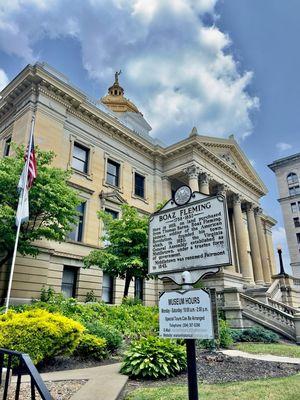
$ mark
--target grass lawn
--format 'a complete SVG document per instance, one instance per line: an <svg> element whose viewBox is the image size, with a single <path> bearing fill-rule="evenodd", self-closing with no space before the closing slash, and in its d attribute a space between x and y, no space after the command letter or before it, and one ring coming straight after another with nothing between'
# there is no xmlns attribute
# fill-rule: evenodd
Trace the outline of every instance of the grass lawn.
<svg viewBox="0 0 300 400"><path fill-rule="evenodd" d="M239 343L235 345L235 349L246 352L256 354L269 354L278 356L282 356L300 358L300 346L286 344L278 343L267 344L261 343ZM300 400L300 394L299 397Z"/></svg>
<svg viewBox="0 0 300 400"><path fill-rule="evenodd" d="M243 382L237 382L222 384L206 385L200 384L199 389L199 398L205 400L292 400L299 400L300 392L300 374L290 377L266 379ZM164 385L164 386L139 389L134 391L126 397L126 400L187 400L188 396L186 386L178 385Z"/></svg>

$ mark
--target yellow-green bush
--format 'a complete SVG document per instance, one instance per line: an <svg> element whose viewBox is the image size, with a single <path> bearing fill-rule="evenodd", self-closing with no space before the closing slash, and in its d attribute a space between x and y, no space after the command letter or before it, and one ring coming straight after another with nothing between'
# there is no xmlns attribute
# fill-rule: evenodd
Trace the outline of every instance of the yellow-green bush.
<svg viewBox="0 0 300 400"><path fill-rule="evenodd" d="M106 340L87 333L85 333L81 335L81 336L79 344L76 349L74 354L81 357L86 358L92 358L99 361L104 359L107 355L106 346Z"/></svg>
<svg viewBox="0 0 300 400"><path fill-rule="evenodd" d="M17 313L12 311L0 316L0 347L12 350L20 351L29 354L34 364L38 363L45 359L61 354L71 354L78 345L84 328L80 323L58 314L53 314L41 309L35 309L21 313Z"/></svg>

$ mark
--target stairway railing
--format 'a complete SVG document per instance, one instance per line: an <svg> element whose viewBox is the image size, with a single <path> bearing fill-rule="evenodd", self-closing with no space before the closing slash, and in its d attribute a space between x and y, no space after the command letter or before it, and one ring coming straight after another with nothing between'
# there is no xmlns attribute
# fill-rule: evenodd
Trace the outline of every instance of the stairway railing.
<svg viewBox="0 0 300 400"><path fill-rule="evenodd" d="M20 391L21 385L22 375L26 374L30 376L30 395L31 400L36 400L36 390L40 395L43 400L53 400L46 386L36 368L33 364L28 354L10 350L0 348L0 387L3 388L3 395L2 400L8 400L8 390L9 388L11 371L14 369L17 374L17 380L15 392L15 400L19 400L20 396Z"/></svg>
<svg viewBox="0 0 300 400"><path fill-rule="evenodd" d="M281 334L293 340L296 338L294 318L292 312L291 307L285 306L289 308L284 310L279 308L279 302L272 301L278 306L276 307L263 303L244 294L240 293L240 297L242 308L242 313L247 317L258 323L276 331Z"/></svg>

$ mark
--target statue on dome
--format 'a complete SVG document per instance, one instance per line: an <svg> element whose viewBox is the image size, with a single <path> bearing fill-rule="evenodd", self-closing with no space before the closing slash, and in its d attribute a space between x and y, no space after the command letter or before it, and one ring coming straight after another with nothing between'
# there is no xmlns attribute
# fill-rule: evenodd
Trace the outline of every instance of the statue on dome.
<svg viewBox="0 0 300 400"><path fill-rule="evenodd" d="M115 84L119 84L118 79L119 75L123 72L120 70L119 72L115 72Z"/></svg>

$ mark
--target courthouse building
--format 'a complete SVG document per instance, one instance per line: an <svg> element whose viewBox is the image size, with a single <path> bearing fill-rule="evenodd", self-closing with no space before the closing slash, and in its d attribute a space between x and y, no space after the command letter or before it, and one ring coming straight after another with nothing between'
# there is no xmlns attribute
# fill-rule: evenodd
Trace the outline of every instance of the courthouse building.
<svg viewBox="0 0 300 400"><path fill-rule="evenodd" d="M269 167L276 175L279 194L279 198L278 200L281 206L289 251L293 276L300 279L300 180L300 153L283 158L279 159L270 164Z"/></svg>
<svg viewBox="0 0 300 400"><path fill-rule="evenodd" d="M149 135L151 127L134 104L126 98L117 73L113 85L109 87L107 96L95 101L71 84L68 78L46 65L38 63L28 66L2 90L0 104L0 140L2 156L10 156L10 143L27 144L32 116L36 115L35 142L41 149L54 151L57 155L53 162L55 166L73 171L69 184L78 192L82 200L79 210L80 214L76 228L63 243L41 241L36 243L41 253L35 258L18 256L12 288L12 301L23 302L38 297L43 286L51 286L56 291L75 296L81 301L92 289L98 298L110 303L120 303L124 282L110 277L97 268L83 269L82 258L101 245L99 238L104 228L95 213L102 208L117 218L120 214L120 206L125 203L132 205L142 214L147 215L154 212L157 204L171 197L173 192L183 184L187 184L194 190L209 195L220 193L226 197L229 214L231 245L233 257L232 266L223 269L207 284L214 284L218 289L236 287L242 290L247 287L268 287L271 283L271 277L275 272L275 266L271 228L275 223L274 219L264 214L260 206L260 200L268 191L233 136L222 138L200 135L194 127L180 142L167 146ZM162 284L156 280L143 281L138 280L132 284L131 294L143 298L145 304L154 304ZM0 273L0 297L4 298L7 284L7 272L4 268Z"/></svg>

